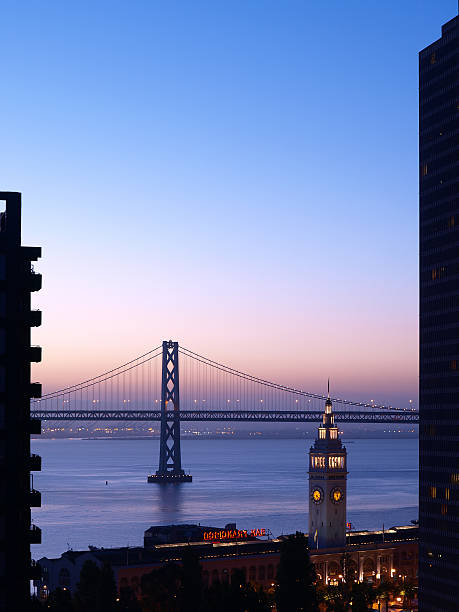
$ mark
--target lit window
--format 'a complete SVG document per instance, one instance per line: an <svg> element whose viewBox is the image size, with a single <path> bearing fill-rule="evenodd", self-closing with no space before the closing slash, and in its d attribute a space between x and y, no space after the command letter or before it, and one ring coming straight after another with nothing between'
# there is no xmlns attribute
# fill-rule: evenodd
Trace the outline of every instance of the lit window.
<svg viewBox="0 0 459 612"><path fill-rule="evenodd" d="M455 474L451 474L451 482L454 484L459 484L459 473L453 473Z"/></svg>
<svg viewBox="0 0 459 612"><path fill-rule="evenodd" d="M447 488L445 490L445 499L448 500L450 499L450 490L451 489Z"/></svg>
<svg viewBox="0 0 459 612"><path fill-rule="evenodd" d="M430 64L433 65L435 64L437 60L436 59L436 54L437 53L433 52L430 57Z"/></svg>
<svg viewBox="0 0 459 612"><path fill-rule="evenodd" d="M422 166L422 170L421 172L423 177L427 175L428 173L428 168L427 164L423 164Z"/></svg>
<svg viewBox="0 0 459 612"><path fill-rule="evenodd" d="M450 363L450 369L452 370L456 370L457 368L457 362L456 360L452 360Z"/></svg>
<svg viewBox="0 0 459 612"><path fill-rule="evenodd" d="M432 269L432 280L435 280L437 277L437 271L436 269Z"/></svg>
<svg viewBox="0 0 459 612"><path fill-rule="evenodd" d="M339 468L343 468L344 466L344 457L329 456L329 468L334 469Z"/></svg>
<svg viewBox="0 0 459 612"><path fill-rule="evenodd" d="M430 489L430 495L434 500L436 497L436 488L435 486L431 486Z"/></svg>
<svg viewBox="0 0 459 612"><path fill-rule="evenodd" d="M441 509L441 514L443 515L447 514L447 506L446 504L442 504Z"/></svg>

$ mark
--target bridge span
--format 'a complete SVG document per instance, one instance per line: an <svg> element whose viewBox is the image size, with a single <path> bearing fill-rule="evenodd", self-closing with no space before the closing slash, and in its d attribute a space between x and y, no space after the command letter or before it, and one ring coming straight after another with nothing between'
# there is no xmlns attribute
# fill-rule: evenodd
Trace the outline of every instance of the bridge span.
<svg viewBox="0 0 459 612"><path fill-rule="evenodd" d="M180 421L197 422L257 422L298 423L319 422L323 414L323 403L329 396L294 388L257 377L204 357L169 340L144 354L120 366L77 384L46 394L31 403L31 415L34 419L56 421L141 421L160 422L159 468L154 475L148 477L148 482L165 483L190 482L192 477L184 472L181 466ZM330 397L335 407L334 418L341 423L385 423L399 425L405 423L414 425L418 423L418 412L411 407L397 409L391 406L377 404L372 400L364 402L335 397Z"/></svg>
<svg viewBox="0 0 459 612"><path fill-rule="evenodd" d="M295 423L318 422L323 415L323 411L253 410L213 410L194 410L166 411L165 418L170 421L177 417L180 421L205 422L219 422L223 421L236 422L270 422ZM67 410L31 410L31 417L42 420L65 421L161 421L161 410ZM419 412L410 410L404 411L334 411L335 420L342 423L362 423L419 424Z"/></svg>

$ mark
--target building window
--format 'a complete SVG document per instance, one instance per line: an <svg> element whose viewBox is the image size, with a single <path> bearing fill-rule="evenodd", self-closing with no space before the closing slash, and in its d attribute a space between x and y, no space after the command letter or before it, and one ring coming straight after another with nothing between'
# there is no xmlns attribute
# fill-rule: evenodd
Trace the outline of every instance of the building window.
<svg viewBox="0 0 459 612"><path fill-rule="evenodd" d="M447 273L447 270L445 266L440 266L442 267L432 269L431 272L431 276L432 280L439 280L446 277Z"/></svg>
<svg viewBox="0 0 459 612"><path fill-rule="evenodd" d="M259 566L258 571L258 577L259 581L264 581L266 573L265 572L265 566Z"/></svg>
<svg viewBox="0 0 459 612"><path fill-rule="evenodd" d="M457 368L457 362L456 360L452 360L450 363L450 369L452 370L456 370Z"/></svg>
<svg viewBox="0 0 459 612"><path fill-rule="evenodd" d="M70 573L68 569L66 568L62 568L59 572L58 579L59 586L69 588L70 586Z"/></svg>
<svg viewBox="0 0 459 612"><path fill-rule="evenodd" d="M436 497L436 488L435 486L431 486L430 489L430 494L431 498L435 499Z"/></svg>
<svg viewBox="0 0 459 612"><path fill-rule="evenodd" d="M423 177L427 175L428 173L428 168L427 164L423 164L422 167L421 173Z"/></svg>
<svg viewBox="0 0 459 612"><path fill-rule="evenodd" d="M445 490L445 499L448 500L450 499L450 490L451 489L447 488Z"/></svg>
<svg viewBox="0 0 459 612"><path fill-rule="evenodd" d="M330 456L329 459L329 468L334 469L340 468L343 469L344 467L344 457Z"/></svg>
<svg viewBox="0 0 459 612"><path fill-rule="evenodd" d="M442 504L441 507L441 514L443 515L447 514L447 504Z"/></svg>
<svg viewBox="0 0 459 612"><path fill-rule="evenodd" d="M437 53L433 52L430 57L430 64L433 65L435 64L437 60L436 59L436 54Z"/></svg>
<svg viewBox="0 0 459 612"><path fill-rule="evenodd" d="M453 473L455 474L451 474L451 480L452 484L459 484L459 473Z"/></svg>
<svg viewBox="0 0 459 612"><path fill-rule="evenodd" d="M315 456L313 457L314 463L314 467L317 468L325 468L325 457L321 456Z"/></svg>

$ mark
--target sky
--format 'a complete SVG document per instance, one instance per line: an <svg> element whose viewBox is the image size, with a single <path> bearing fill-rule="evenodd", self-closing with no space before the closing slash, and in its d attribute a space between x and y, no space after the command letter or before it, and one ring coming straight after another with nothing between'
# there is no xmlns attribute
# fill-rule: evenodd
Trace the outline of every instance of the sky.
<svg viewBox="0 0 459 612"><path fill-rule="evenodd" d="M33 343L43 345L43 361L33 372L47 390L75 383L126 361L170 338L203 355L259 376L323 393L329 376L336 395L403 405L417 396L418 358L418 109L417 52L440 36L441 24L457 15L456 0L360 0L320 2L309 0L178 0L6 2L0 3L1 105L0 189L23 193L23 244L42 246L43 256L35 267L43 276L43 289L34 296L34 306L43 310L43 327L33 331Z"/></svg>

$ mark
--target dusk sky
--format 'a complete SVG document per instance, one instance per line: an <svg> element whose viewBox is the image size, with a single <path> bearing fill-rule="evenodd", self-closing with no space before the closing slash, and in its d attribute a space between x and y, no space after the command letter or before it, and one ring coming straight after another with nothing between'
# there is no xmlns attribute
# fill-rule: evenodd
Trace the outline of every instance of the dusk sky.
<svg viewBox="0 0 459 612"><path fill-rule="evenodd" d="M442 24L457 14L457 0L356 0L344 1L278 0L79 2L3 2L0 8L1 35L2 143L0 150L0 189L23 192L23 244L42 246L43 256L35 268L43 274L43 289L34 298L34 306L43 309L43 326L33 332L33 343L43 345L43 361L33 374L48 391L104 371L171 338L202 354L256 375L323 393L328 376L337 395L402 404L417 397L418 357L418 51L439 37Z"/></svg>

